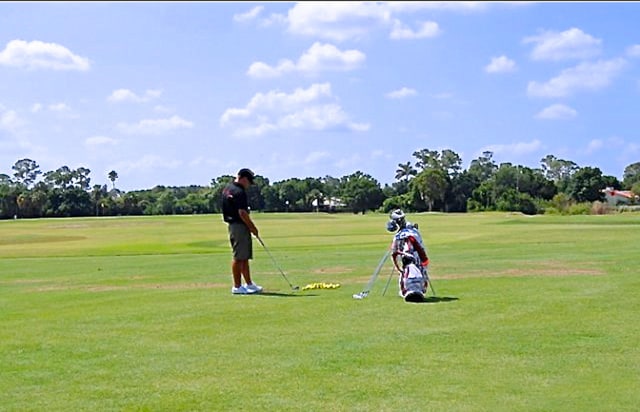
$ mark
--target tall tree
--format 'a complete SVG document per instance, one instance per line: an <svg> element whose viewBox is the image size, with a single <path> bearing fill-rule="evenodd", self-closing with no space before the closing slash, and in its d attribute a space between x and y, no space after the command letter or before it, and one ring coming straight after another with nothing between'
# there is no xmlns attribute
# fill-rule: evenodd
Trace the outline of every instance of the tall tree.
<svg viewBox="0 0 640 412"><path fill-rule="evenodd" d="M427 205L429 211L432 211L436 201L444 202L445 195L447 190L448 182L447 175L442 169L434 168L429 168L422 171L412 180L411 184L412 188Z"/></svg>
<svg viewBox="0 0 640 412"><path fill-rule="evenodd" d="M382 190L378 181L369 175L357 170L356 172L350 175L342 177L341 182L342 192L341 197L345 204L355 213L360 212L363 214L368 210L374 210L380 207L383 201L383 195Z"/></svg>
<svg viewBox="0 0 640 412"><path fill-rule="evenodd" d="M73 172L74 182L77 187L85 191L90 189L90 169L82 167L80 167Z"/></svg>
<svg viewBox="0 0 640 412"><path fill-rule="evenodd" d="M395 179L400 181L405 180L403 181L408 182L411 178L417 174L417 170L413 167L411 162L409 161L407 162L398 164L398 168L396 170Z"/></svg>
<svg viewBox="0 0 640 412"><path fill-rule="evenodd" d="M26 158L17 161L12 167L14 171L15 182L23 185L28 188L34 183L38 176L42 173L39 169L39 165L33 160Z"/></svg>
<svg viewBox="0 0 640 412"><path fill-rule="evenodd" d="M9 175L4 174L0 174L0 185L9 185L13 183Z"/></svg>
<svg viewBox="0 0 640 412"><path fill-rule="evenodd" d="M107 194L107 185L94 185L91 193L91 197L94 207L96 216L99 216L100 208L103 199Z"/></svg>
<svg viewBox="0 0 640 412"><path fill-rule="evenodd" d="M425 148L417 151L414 151L412 155L417 159L416 166L421 170L429 168L441 168L440 158L441 154L436 150L430 150Z"/></svg>
<svg viewBox="0 0 640 412"><path fill-rule="evenodd" d="M60 167L54 171L49 171L44 174L44 179L47 184L53 188L57 188L65 190L71 187L73 181L75 177L75 174L67 165Z"/></svg>
<svg viewBox="0 0 640 412"><path fill-rule="evenodd" d="M449 149L443 149L440 159L440 163L443 170L447 173L450 178L456 177L460 172L462 168L462 160L459 155L455 152Z"/></svg>
<svg viewBox="0 0 640 412"><path fill-rule="evenodd" d="M477 185L479 185L484 182L490 179L494 175L498 168L497 164L495 162L492 158L494 153L490 151L485 151L478 158L471 161L468 171L472 178L476 181Z"/></svg>
<svg viewBox="0 0 640 412"><path fill-rule="evenodd" d="M552 180L556 185L559 191L565 192L570 179L579 169L579 167L575 162L557 158L553 155L550 154L541 159L541 165L543 173L547 179Z"/></svg>
<svg viewBox="0 0 640 412"><path fill-rule="evenodd" d="M113 170L108 173L108 177L109 179L112 183L112 188L115 189L115 180L118 179L118 175L116 171L114 170Z"/></svg>
<svg viewBox="0 0 640 412"><path fill-rule="evenodd" d="M471 197L474 190L477 186L475 181L466 169L465 171L451 178L450 189L447 193L445 207L445 211L450 212L467 212L467 200Z"/></svg>
<svg viewBox="0 0 640 412"><path fill-rule="evenodd" d="M557 158L553 155L550 154L541 159L541 164L544 175L555 182L558 182L570 178L579 168L575 162Z"/></svg>
<svg viewBox="0 0 640 412"><path fill-rule="evenodd" d="M640 182L640 162L636 162L629 165L624 169L623 180L623 184L626 189L631 189L636 183Z"/></svg>
<svg viewBox="0 0 640 412"><path fill-rule="evenodd" d="M585 202L602 201L604 197L602 190L606 185L605 179L603 177L602 172L599 168L589 167L583 167L578 170L569 180L567 188L567 192L576 202Z"/></svg>

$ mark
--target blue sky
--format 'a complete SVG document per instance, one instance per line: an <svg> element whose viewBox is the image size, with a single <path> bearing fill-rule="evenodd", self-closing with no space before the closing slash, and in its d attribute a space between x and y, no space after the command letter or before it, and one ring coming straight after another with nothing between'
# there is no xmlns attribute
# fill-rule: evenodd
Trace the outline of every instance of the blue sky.
<svg viewBox="0 0 640 412"><path fill-rule="evenodd" d="M494 161L537 167L548 153L584 166L597 166L606 174L621 178L625 167L640 160L640 25L640 3L586 2L511 3L491 2L428 3L142 2L0 2L0 173L12 174L11 166L21 157L36 160L44 172L64 166L90 168L92 184L107 184L110 169L119 172L116 186L124 190L148 189L156 185L208 185L211 179L247 166L274 182L293 177L339 177L359 170L374 176L381 184L392 183L398 163L414 160L413 151L453 149L462 157L465 168L485 150L494 152Z"/></svg>

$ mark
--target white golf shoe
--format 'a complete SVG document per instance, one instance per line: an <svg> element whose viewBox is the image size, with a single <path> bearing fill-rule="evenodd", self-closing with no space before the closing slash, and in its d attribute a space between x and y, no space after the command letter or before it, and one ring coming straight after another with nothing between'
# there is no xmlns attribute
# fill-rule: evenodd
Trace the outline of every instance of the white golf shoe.
<svg viewBox="0 0 640 412"><path fill-rule="evenodd" d="M246 284L244 287L246 291L248 294L261 293L263 289L264 288L254 283L250 284Z"/></svg>
<svg viewBox="0 0 640 412"><path fill-rule="evenodd" d="M233 293L231 294L236 294L245 295L251 293L245 288L246 287L241 285L240 287L232 287L231 292Z"/></svg>

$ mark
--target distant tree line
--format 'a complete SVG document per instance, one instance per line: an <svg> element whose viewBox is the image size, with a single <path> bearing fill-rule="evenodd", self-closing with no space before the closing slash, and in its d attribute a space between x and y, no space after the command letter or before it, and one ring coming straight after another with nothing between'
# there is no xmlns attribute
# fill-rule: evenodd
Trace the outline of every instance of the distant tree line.
<svg viewBox="0 0 640 412"><path fill-rule="evenodd" d="M579 167L575 162L548 155L540 160L540 168L494 162L492 152L487 151L471 162L468 169L463 170L461 157L449 148L442 151L423 149L413 152L413 160L398 164L394 183L382 187L376 179L360 171L340 177L292 178L271 183L267 177L258 175L248 192L251 210L267 212L345 212L388 211L398 207L410 212L433 211L451 212L510 211L528 214L547 213L588 213L593 203L604 201L603 188L610 187L617 190L626 189L640 195L640 161L629 165L625 168L622 182L613 176L605 176L598 167ZM90 170L83 167L74 170L66 166L43 173L35 160L21 158L12 167L12 175L0 174L0 219L50 217L189 214L220 213L220 192L225 185L235 178L231 175L223 175L212 179L209 186L155 187L151 189L125 192L116 188L117 172L112 170L106 177L113 183L110 190L106 184L91 186Z"/></svg>

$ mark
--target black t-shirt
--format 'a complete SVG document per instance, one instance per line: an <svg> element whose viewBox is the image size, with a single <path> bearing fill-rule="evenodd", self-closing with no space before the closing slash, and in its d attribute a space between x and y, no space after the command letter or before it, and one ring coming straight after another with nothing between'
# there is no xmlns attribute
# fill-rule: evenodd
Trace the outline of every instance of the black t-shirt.
<svg viewBox="0 0 640 412"><path fill-rule="evenodd" d="M223 220L228 223L243 223L238 210L243 209L249 212L246 192L243 186L236 182L232 182L225 186L222 192L222 204Z"/></svg>

